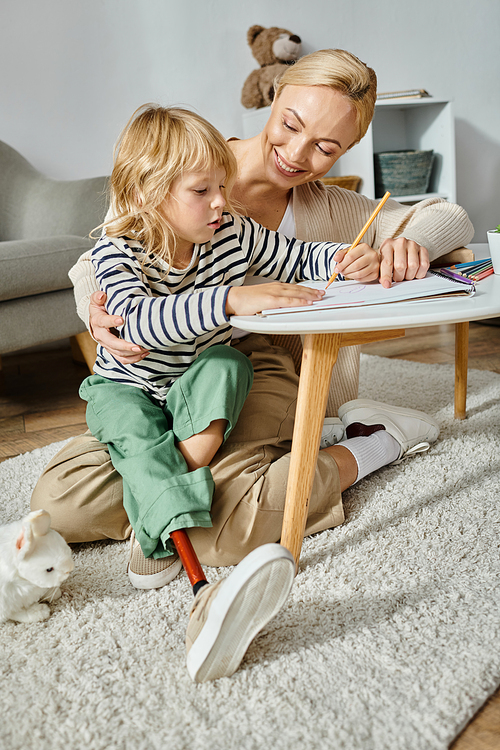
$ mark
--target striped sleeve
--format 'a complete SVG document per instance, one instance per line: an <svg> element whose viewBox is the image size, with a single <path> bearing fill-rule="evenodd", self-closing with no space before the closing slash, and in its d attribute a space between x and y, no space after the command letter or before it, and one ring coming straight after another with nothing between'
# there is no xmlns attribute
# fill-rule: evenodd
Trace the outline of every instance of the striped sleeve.
<svg viewBox="0 0 500 750"><path fill-rule="evenodd" d="M229 286L217 286L190 293L182 293L156 297L145 282L140 262L127 243L120 239L104 237L92 251L92 259L100 289L107 294L107 309L109 314L122 316L125 322L120 330L123 338L146 348L161 349L188 342L227 323L228 319L225 310Z"/></svg>
<svg viewBox="0 0 500 750"><path fill-rule="evenodd" d="M336 268L334 257L338 250L348 247L345 243L337 242L303 242L294 238L289 238L279 233L266 229L247 217L241 225L240 242L243 250L247 252L249 257L249 270L251 274L263 276L289 283L314 280L328 280Z"/></svg>

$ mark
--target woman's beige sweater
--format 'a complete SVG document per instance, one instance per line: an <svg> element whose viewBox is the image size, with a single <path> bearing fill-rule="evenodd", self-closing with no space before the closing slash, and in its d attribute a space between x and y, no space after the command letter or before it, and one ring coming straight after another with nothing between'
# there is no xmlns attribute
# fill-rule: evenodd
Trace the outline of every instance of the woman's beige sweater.
<svg viewBox="0 0 500 750"><path fill-rule="evenodd" d="M431 261L471 241L474 229L464 209L439 198L429 198L410 207L389 199L363 238L364 242L377 250L386 238L405 237L427 248ZM355 192L317 182L311 182L293 189L293 208L298 239L309 241L334 241L353 242L378 203ZM335 416L339 406L349 400L357 398L359 374L359 347L342 348L334 370L328 402L327 416ZM98 289L93 266L87 251L68 273L74 285L78 315L88 325L89 296Z"/></svg>
<svg viewBox="0 0 500 750"><path fill-rule="evenodd" d="M386 238L405 237L427 248L431 261L471 241L474 230L465 210L459 206L435 197L420 202L412 206L403 205L389 198L362 240L377 250ZM377 202L355 192L317 182L311 182L294 189L293 204L298 239L302 240L335 241L352 242L375 209Z"/></svg>

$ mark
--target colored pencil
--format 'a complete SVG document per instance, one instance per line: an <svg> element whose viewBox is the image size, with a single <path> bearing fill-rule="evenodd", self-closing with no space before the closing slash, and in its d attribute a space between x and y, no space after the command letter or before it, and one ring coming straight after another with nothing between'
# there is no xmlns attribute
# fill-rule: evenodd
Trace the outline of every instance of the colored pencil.
<svg viewBox="0 0 500 750"><path fill-rule="evenodd" d="M390 192L386 192L385 194L366 223L346 253L355 248L360 242L362 238L391 194ZM338 275L338 272L334 272L326 285L325 289L327 289L332 282L333 282Z"/></svg>
<svg viewBox="0 0 500 750"><path fill-rule="evenodd" d="M473 267L479 265L483 263L492 260L489 258L485 259L479 259L472 261L464 262L453 265L451 268L458 268L456 269L463 267Z"/></svg>
<svg viewBox="0 0 500 750"><path fill-rule="evenodd" d="M494 273L493 268L491 268L485 271L484 271L476 276L472 277L475 281L478 281Z"/></svg>
<svg viewBox="0 0 500 750"><path fill-rule="evenodd" d="M445 275L463 282L472 281L472 283L476 282L488 276L493 273L493 268L491 258L487 258L453 265L449 267L444 267L437 270Z"/></svg>
<svg viewBox="0 0 500 750"><path fill-rule="evenodd" d="M492 270L492 263L490 262L478 266L473 270L467 270L464 275L465 275L469 278L475 278L484 272Z"/></svg>
<svg viewBox="0 0 500 750"><path fill-rule="evenodd" d="M447 268L439 268L441 269L436 269L435 273L441 274L441 275L458 281L465 284L474 284L474 281L465 276L457 274L451 271Z"/></svg>

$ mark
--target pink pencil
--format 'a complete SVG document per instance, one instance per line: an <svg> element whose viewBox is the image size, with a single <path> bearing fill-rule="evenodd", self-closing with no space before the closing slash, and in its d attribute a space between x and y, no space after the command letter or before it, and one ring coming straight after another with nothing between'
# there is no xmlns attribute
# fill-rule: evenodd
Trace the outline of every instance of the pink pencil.
<svg viewBox="0 0 500 750"><path fill-rule="evenodd" d="M487 270L476 276L471 277L474 281L478 281L494 273L493 268L491 268Z"/></svg>

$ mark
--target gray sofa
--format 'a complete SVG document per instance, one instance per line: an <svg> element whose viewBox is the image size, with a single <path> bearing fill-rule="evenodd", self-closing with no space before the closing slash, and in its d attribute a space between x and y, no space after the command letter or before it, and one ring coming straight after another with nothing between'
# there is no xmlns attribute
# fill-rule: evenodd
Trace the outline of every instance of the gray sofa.
<svg viewBox="0 0 500 750"><path fill-rule="evenodd" d="M95 244L87 235L101 223L106 212L107 177L100 177L71 181L60 181L47 178L39 172L13 148L0 141L0 354L76 335L85 331L85 327L77 316L72 285L68 277L68 271L81 254Z"/></svg>

